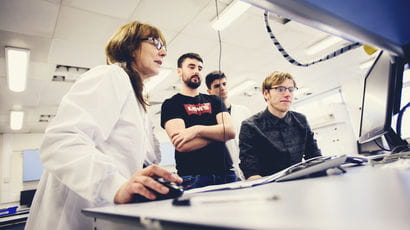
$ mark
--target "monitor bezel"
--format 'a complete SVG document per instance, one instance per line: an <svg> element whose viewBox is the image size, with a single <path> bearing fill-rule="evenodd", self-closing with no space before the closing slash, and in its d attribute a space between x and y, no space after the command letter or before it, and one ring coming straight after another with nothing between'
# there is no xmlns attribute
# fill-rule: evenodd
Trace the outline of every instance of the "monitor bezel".
<svg viewBox="0 0 410 230"><path fill-rule="evenodd" d="M360 122L359 141L360 144L364 144L382 137L383 135L385 138L391 149L404 143L391 127L393 115L399 112L400 108L400 104L402 88L403 74L404 67L405 63L404 60L398 57L392 56L385 51L381 51L378 55L375 61L367 73L364 82ZM383 55L389 55L390 59L389 71L388 80L387 96L385 116L384 124L377 127L366 133L362 133L363 131L363 119L365 108L366 87L368 83L369 76L371 76L372 72L382 56Z"/></svg>

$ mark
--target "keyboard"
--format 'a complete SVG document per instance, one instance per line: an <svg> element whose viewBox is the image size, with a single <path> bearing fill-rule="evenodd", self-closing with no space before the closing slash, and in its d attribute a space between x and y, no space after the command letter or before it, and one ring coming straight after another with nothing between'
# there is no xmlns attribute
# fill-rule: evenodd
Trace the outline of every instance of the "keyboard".
<svg viewBox="0 0 410 230"><path fill-rule="evenodd" d="M313 158L307 160L291 166L280 173L283 174L279 176L273 180L277 182L295 179L303 177L310 175L314 173L322 172L328 169L333 168L338 168L345 163L347 157L345 154L340 156L321 156Z"/></svg>

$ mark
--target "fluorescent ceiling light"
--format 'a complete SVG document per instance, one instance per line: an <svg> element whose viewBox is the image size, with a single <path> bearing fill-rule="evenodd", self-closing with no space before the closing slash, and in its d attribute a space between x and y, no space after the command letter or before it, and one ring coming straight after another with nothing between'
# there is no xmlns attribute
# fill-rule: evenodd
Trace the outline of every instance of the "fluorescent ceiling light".
<svg viewBox="0 0 410 230"><path fill-rule="evenodd" d="M307 48L306 52L308 55L312 55L317 53L329 47L330 47L343 40L343 39L340 38L335 36L329 36L325 38L316 43L311 46Z"/></svg>
<svg viewBox="0 0 410 230"><path fill-rule="evenodd" d="M10 128L13 130L18 130L22 129L23 125L24 111L10 111Z"/></svg>
<svg viewBox="0 0 410 230"><path fill-rule="evenodd" d="M161 69L158 75L155 76L148 79L144 82L144 85L143 94L147 94L152 90L161 82L171 73L171 70L169 69Z"/></svg>
<svg viewBox="0 0 410 230"><path fill-rule="evenodd" d="M255 86L256 84L256 82L252 80L246 80L228 91L229 96L231 96L239 94L243 92L249 88Z"/></svg>
<svg viewBox="0 0 410 230"><path fill-rule="evenodd" d="M234 0L231 4L227 6L219 16L213 20L211 25L213 29L218 30L220 31L224 29L229 25L241 15L248 9L249 9L251 5L247 3L238 0Z"/></svg>
<svg viewBox="0 0 410 230"><path fill-rule="evenodd" d="M6 62L8 85L10 90L16 92L23 92L26 88L27 77L29 60L30 54L30 50L28 49L12 47L5 47L6 57Z"/></svg>
<svg viewBox="0 0 410 230"><path fill-rule="evenodd" d="M374 58L371 59L366 61L360 64L359 68L362 69L367 69L371 67L375 60Z"/></svg>

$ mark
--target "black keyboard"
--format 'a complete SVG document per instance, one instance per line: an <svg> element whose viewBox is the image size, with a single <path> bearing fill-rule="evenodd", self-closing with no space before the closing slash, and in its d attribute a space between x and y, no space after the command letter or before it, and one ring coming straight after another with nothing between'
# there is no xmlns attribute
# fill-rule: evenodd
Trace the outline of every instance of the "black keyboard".
<svg viewBox="0 0 410 230"><path fill-rule="evenodd" d="M285 173L274 181L278 181L276 182L295 179L311 175L315 173L323 172L330 168L338 168L345 162L347 157L345 154L341 156L321 156L313 158L307 160L294 165L286 169Z"/></svg>

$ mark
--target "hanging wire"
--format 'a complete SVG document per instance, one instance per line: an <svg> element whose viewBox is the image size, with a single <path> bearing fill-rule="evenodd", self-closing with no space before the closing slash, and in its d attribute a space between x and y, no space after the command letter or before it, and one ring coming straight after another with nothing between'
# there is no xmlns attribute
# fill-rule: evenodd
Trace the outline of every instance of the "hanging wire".
<svg viewBox="0 0 410 230"><path fill-rule="evenodd" d="M400 136L401 138L401 131L402 121L402 117L405 111L409 106L410 108L410 102L406 104L399 112L398 119L397 117L396 131L399 137Z"/></svg>
<svg viewBox="0 0 410 230"><path fill-rule="evenodd" d="M292 64L299 66L307 67L311 65L331 59L341 54L354 49L360 46L361 46L361 44L357 42L344 47L318 60L311 62L312 63L303 64L297 61L288 54L286 50L285 50L277 39L272 32L268 20L268 11L265 11L264 16L265 23L268 34L269 33L270 37L273 42L275 46L285 59Z"/></svg>
<svg viewBox="0 0 410 230"><path fill-rule="evenodd" d="M220 30L217 30L218 40L219 47L218 62L218 68L220 74L221 72L221 68L222 50L221 34ZM224 113L222 112L222 119L223 135L225 142L226 140L226 133L224 119ZM218 20L219 18L218 0L215 0L215 4L216 16ZM224 171L226 171L226 167L225 169L227 159L226 158L229 153L228 151L227 154L223 154L224 164ZM225 103L222 100L221 107L225 106L222 103ZM219 79L219 83L221 86L221 79ZM220 95L219 96L221 99L221 91L219 91ZM232 161L232 160L229 156L231 163ZM222 107L221 109L222 110Z"/></svg>
<svg viewBox="0 0 410 230"><path fill-rule="evenodd" d="M218 65L218 69L220 73L221 71L221 66L222 50L221 34L220 30L217 30L218 38L219 48ZM219 12L217 0L215 0L216 14L218 20L219 18Z"/></svg>

